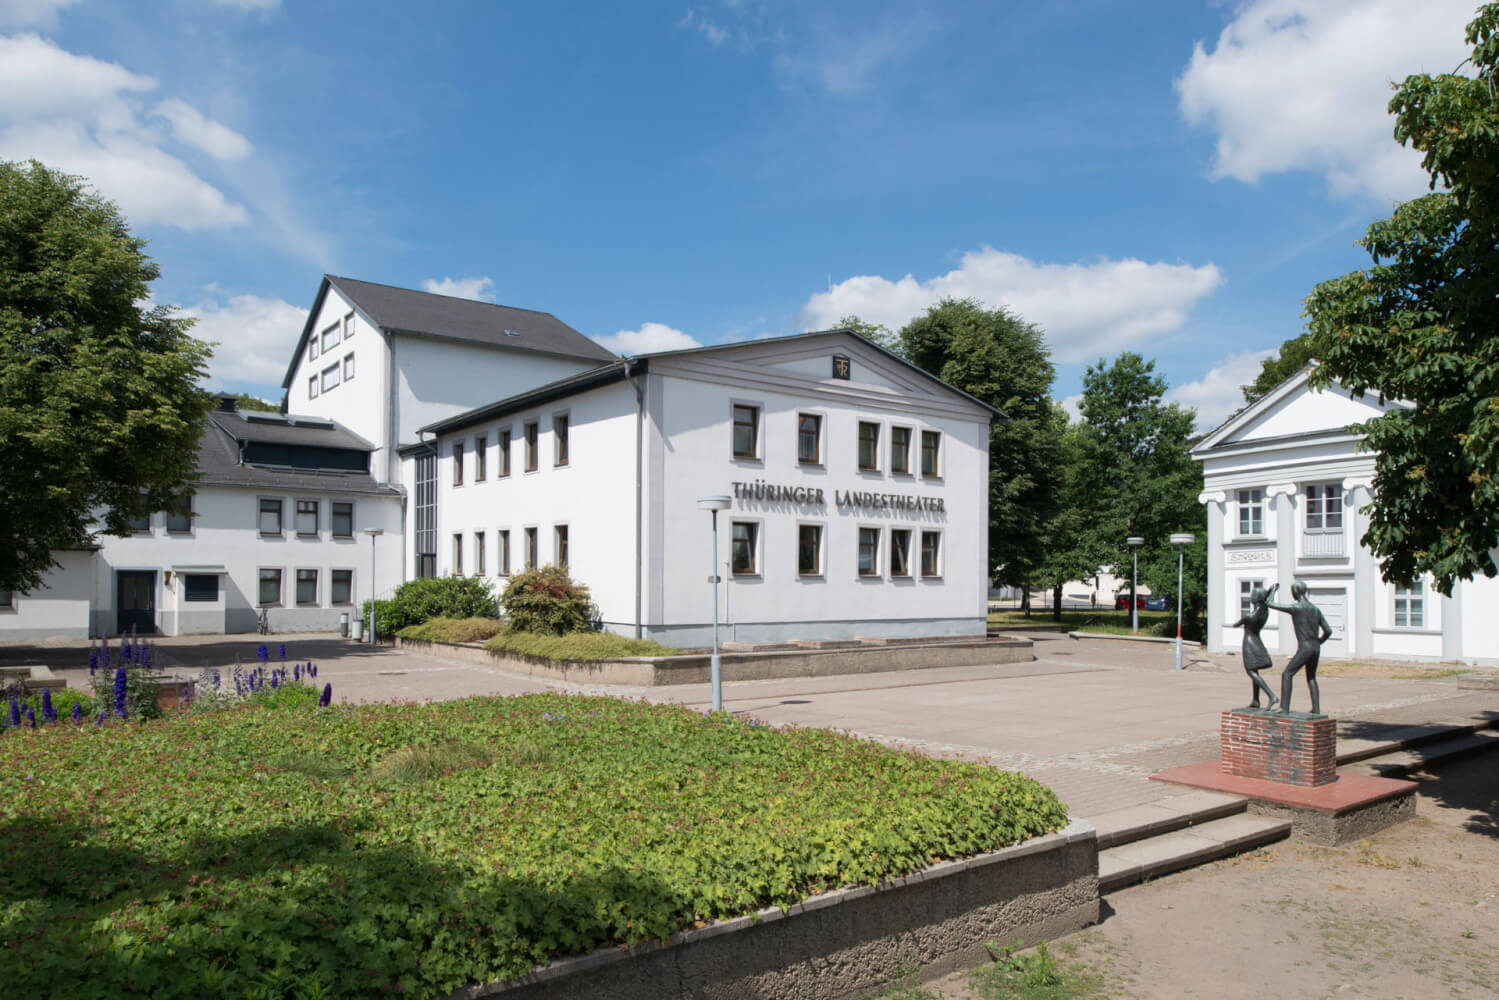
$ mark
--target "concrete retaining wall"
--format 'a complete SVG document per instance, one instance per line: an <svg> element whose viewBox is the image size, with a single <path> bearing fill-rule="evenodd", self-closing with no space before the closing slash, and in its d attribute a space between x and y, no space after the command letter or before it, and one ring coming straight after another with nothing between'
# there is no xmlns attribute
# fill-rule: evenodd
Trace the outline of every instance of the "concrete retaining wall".
<svg viewBox="0 0 1499 1000"><path fill-rule="evenodd" d="M996 638L929 643L871 644L848 648L722 653L721 674L726 682L1024 662L1034 660L1032 640L1003 635ZM707 683L710 679L710 657L702 654L664 657L632 657L592 662L558 661L488 651L482 643L451 644L397 638L396 645L406 651L460 662L475 663L533 677L579 683L653 687L678 684Z"/></svg>
<svg viewBox="0 0 1499 1000"><path fill-rule="evenodd" d="M519 981L472 986L451 995L454 1000L501 997L505 1000L660 1000L664 998L842 1000L874 994L884 985L918 968L929 978L983 961L987 942L1036 941L1063 935L1098 921L1100 912L1096 833L1088 823L1076 819L1061 832L975 858L943 863L881 886L842 889L791 907L785 914L777 909L673 935L668 945L650 944L627 951L609 949L557 961Z"/></svg>

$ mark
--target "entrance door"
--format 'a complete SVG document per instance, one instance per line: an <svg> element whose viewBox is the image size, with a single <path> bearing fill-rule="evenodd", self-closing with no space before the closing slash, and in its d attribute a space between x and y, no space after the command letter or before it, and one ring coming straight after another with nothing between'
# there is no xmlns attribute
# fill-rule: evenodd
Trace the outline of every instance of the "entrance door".
<svg viewBox="0 0 1499 1000"><path fill-rule="evenodd" d="M134 631L140 633L154 633L156 628L154 598L156 573L152 571L119 571L117 575L117 630L122 634Z"/></svg>
<svg viewBox="0 0 1499 1000"><path fill-rule="evenodd" d="M1322 656L1330 658L1348 658L1350 646L1346 632L1347 618L1347 592L1344 588L1330 589L1319 589L1309 588L1308 597L1322 612L1334 634L1322 647Z"/></svg>

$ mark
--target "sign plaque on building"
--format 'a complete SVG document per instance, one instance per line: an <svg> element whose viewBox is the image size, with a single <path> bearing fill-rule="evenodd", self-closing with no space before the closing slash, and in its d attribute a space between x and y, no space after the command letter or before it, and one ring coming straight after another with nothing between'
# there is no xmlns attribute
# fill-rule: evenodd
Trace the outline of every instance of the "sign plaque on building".
<svg viewBox="0 0 1499 1000"><path fill-rule="evenodd" d="M839 355L832 355L832 376L834 379L847 380L851 379L851 362L849 356Z"/></svg>

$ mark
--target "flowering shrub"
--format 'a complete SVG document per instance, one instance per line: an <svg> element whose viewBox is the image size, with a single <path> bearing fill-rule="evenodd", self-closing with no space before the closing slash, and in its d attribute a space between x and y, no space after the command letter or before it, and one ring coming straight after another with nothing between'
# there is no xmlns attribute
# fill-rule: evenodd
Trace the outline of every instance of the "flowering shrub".
<svg viewBox="0 0 1499 1000"><path fill-rule="evenodd" d="M514 575L502 594L501 600L505 613L507 633L521 632L557 635L594 630L599 613L586 586L573 581L564 568L548 565Z"/></svg>
<svg viewBox="0 0 1499 1000"><path fill-rule="evenodd" d="M119 718L149 719L161 715L158 700L160 686L155 678L159 665L159 658L153 646L134 637L125 637L116 650L111 648L107 638L89 654L90 682L98 711L107 710Z"/></svg>

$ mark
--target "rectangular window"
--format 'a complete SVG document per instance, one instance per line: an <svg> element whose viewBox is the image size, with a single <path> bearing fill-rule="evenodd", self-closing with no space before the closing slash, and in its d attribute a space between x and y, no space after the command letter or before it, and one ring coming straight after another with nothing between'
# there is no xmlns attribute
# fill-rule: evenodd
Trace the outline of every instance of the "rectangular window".
<svg viewBox="0 0 1499 1000"><path fill-rule="evenodd" d="M526 559L526 569L536 568L538 555L537 528L530 527L525 529Z"/></svg>
<svg viewBox="0 0 1499 1000"><path fill-rule="evenodd" d="M1264 506L1263 489L1243 489L1237 491L1238 516L1239 520L1238 536L1263 536Z"/></svg>
<svg viewBox="0 0 1499 1000"><path fill-rule="evenodd" d="M930 531L922 531L921 536L921 571L923 577L936 577L940 575L940 532Z"/></svg>
<svg viewBox="0 0 1499 1000"><path fill-rule="evenodd" d="M891 434L891 454L890 463L892 473L906 475L910 474L910 452L911 432L910 428L902 427L893 427Z"/></svg>
<svg viewBox="0 0 1499 1000"><path fill-rule="evenodd" d="M1398 628L1421 628L1424 624L1424 583L1420 581L1407 585L1395 584L1394 589L1394 626Z"/></svg>
<svg viewBox="0 0 1499 1000"><path fill-rule="evenodd" d="M260 534L272 534L279 535L283 533L282 512L282 501L278 499L259 499L259 520L258 525Z"/></svg>
<svg viewBox="0 0 1499 1000"><path fill-rule="evenodd" d="M511 473L511 442L512 432L507 429L500 431L498 443L499 455L499 469L498 476L507 478Z"/></svg>
<svg viewBox="0 0 1499 1000"><path fill-rule="evenodd" d="M314 373L309 379L308 390L309 399L314 399L318 397L319 393L319 377Z"/></svg>
<svg viewBox="0 0 1499 1000"><path fill-rule="evenodd" d="M336 363L323 369L321 380L321 391L325 393L338 385L340 380L340 365Z"/></svg>
<svg viewBox="0 0 1499 1000"><path fill-rule="evenodd" d="M529 472L538 470L538 423L534 421L524 423L525 455L525 471Z"/></svg>
<svg viewBox="0 0 1499 1000"><path fill-rule="evenodd" d="M418 578L433 578L436 574L437 548L436 534L437 510L436 503L437 455L433 452L420 455L416 458L415 479L416 490L415 507L415 542L416 570Z"/></svg>
<svg viewBox="0 0 1499 1000"><path fill-rule="evenodd" d="M319 500L297 500L296 505L296 531L299 536L316 536L319 532Z"/></svg>
<svg viewBox="0 0 1499 1000"><path fill-rule="evenodd" d="M184 578L184 601L189 602L214 602L218 600L219 592L219 583L217 575L209 574L186 574Z"/></svg>
<svg viewBox="0 0 1499 1000"><path fill-rule="evenodd" d="M809 576L821 575L822 526L818 525L798 525L798 571L800 575Z"/></svg>
<svg viewBox="0 0 1499 1000"><path fill-rule="evenodd" d="M301 606L312 606L318 603L317 595L318 569L297 569L296 574L296 605Z"/></svg>
<svg viewBox="0 0 1499 1000"><path fill-rule="evenodd" d="M464 458L464 444L456 441L452 446L451 452L452 460L452 486L463 486Z"/></svg>
<svg viewBox="0 0 1499 1000"><path fill-rule="evenodd" d="M321 349L322 353L327 354L331 348L337 345L340 340L340 333L341 327L340 323L335 322L324 329L322 333Z"/></svg>
<svg viewBox="0 0 1499 1000"><path fill-rule="evenodd" d="M486 572L486 533L482 531L474 532L474 569L476 575L483 576Z"/></svg>
<svg viewBox="0 0 1499 1000"><path fill-rule="evenodd" d="M10 590L0 590L0 609L14 609L15 605L14 600L14 592Z"/></svg>
<svg viewBox="0 0 1499 1000"><path fill-rule="evenodd" d="M858 575L863 576L873 576L878 575L878 547L880 530L876 528L860 528L858 535Z"/></svg>
<svg viewBox="0 0 1499 1000"><path fill-rule="evenodd" d="M282 571L278 569L259 569L259 598L258 603L263 606L268 605L276 605L281 603L281 583Z"/></svg>
<svg viewBox="0 0 1499 1000"><path fill-rule="evenodd" d="M308 357L309 361L318 359L319 354L319 337L314 333L309 340Z"/></svg>
<svg viewBox="0 0 1499 1000"><path fill-rule="evenodd" d="M463 568L463 536L458 533L452 535L453 549L452 556L453 560L452 569L453 576L462 576L464 571Z"/></svg>
<svg viewBox="0 0 1499 1000"><path fill-rule="evenodd" d="M343 378L346 383L354 377L354 354L350 353L344 356L343 365Z"/></svg>
<svg viewBox="0 0 1499 1000"><path fill-rule="evenodd" d="M497 571L499 575L506 576L510 575L510 532L507 528L497 531L497 544L498 548L497 555L498 562Z"/></svg>
<svg viewBox="0 0 1499 1000"><path fill-rule="evenodd" d="M1305 487L1306 503L1306 529L1311 530L1342 530L1342 484L1313 484Z"/></svg>
<svg viewBox="0 0 1499 1000"><path fill-rule="evenodd" d="M755 574L757 570L757 546L758 524L751 522L733 522L731 537L731 571L735 574Z"/></svg>
<svg viewBox="0 0 1499 1000"><path fill-rule="evenodd" d="M566 467L569 462L569 419L567 414L560 414L553 417L554 459L554 467Z"/></svg>
<svg viewBox="0 0 1499 1000"><path fill-rule="evenodd" d="M757 458L758 419L759 413L758 407L748 405L734 404L733 409L733 456L737 458Z"/></svg>
<svg viewBox="0 0 1499 1000"><path fill-rule="evenodd" d="M331 587L330 600L333 605L346 605L352 603L352 570L345 570L333 569L331 573Z"/></svg>
<svg viewBox="0 0 1499 1000"><path fill-rule="evenodd" d="M896 578L905 578L911 576L910 554L912 530L904 529L892 529L891 534L890 569L890 576Z"/></svg>
<svg viewBox="0 0 1499 1000"><path fill-rule="evenodd" d="M1255 588L1265 588L1265 581L1261 579L1241 579L1239 585L1240 617L1247 617L1252 613L1253 607L1252 594Z"/></svg>
<svg viewBox="0 0 1499 1000"><path fill-rule="evenodd" d="M820 441L821 415L801 413L798 417L798 462L806 464L819 464L821 460Z"/></svg>
<svg viewBox="0 0 1499 1000"><path fill-rule="evenodd" d="M355 317L352 311L345 315L343 322L343 337L346 340L353 336L355 331Z"/></svg>
<svg viewBox="0 0 1499 1000"><path fill-rule="evenodd" d="M192 529L192 514L193 506L191 494L181 498L181 502L185 505L186 510L182 513L167 512L165 516L165 528L170 533L189 533Z"/></svg>
<svg viewBox="0 0 1499 1000"><path fill-rule="evenodd" d="M331 526L332 536L336 538L353 538L353 516L354 504L350 502L343 502L333 501L331 505Z"/></svg>
<svg viewBox="0 0 1499 1000"><path fill-rule="evenodd" d="M569 555L569 527L565 525L557 525L554 530L555 564L560 567L566 569L568 565Z"/></svg>
<svg viewBox="0 0 1499 1000"><path fill-rule="evenodd" d="M474 477L475 482L481 482L485 480L487 475L487 437L482 435L475 438L474 453L474 462L475 466Z"/></svg>
<svg viewBox="0 0 1499 1000"><path fill-rule="evenodd" d="M940 475L939 466L940 432L930 431L921 431L921 470L923 476L936 477Z"/></svg>
<svg viewBox="0 0 1499 1000"><path fill-rule="evenodd" d="M858 469L866 471L878 469L878 452L879 424L861 421L858 425Z"/></svg>
<svg viewBox="0 0 1499 1000"><path fill-rule="evenodd" d="M129 518L128 525L130 531L138 533L149 533L151 529L149 512L138 516Z"/></svg>

